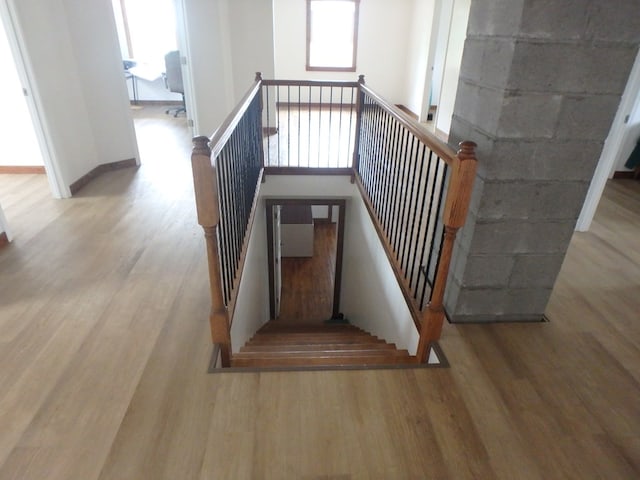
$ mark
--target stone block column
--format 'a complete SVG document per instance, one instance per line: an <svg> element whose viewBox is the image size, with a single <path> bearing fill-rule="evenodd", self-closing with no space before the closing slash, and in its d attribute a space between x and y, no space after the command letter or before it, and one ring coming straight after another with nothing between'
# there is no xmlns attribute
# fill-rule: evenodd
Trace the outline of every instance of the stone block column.
<svg viewBox="0 0 640 480"><path fill-rule="evenodd" d="M474 0L472 4L450 137L452 146L462 139L476 141L479 166L470 213L456 247L445 305L453 322L512 321L535 321L541 319L565 255L592 176L638 50L640 39L640 18L637 0L612 1L580 0L564 2L545 0Z"/></svg>

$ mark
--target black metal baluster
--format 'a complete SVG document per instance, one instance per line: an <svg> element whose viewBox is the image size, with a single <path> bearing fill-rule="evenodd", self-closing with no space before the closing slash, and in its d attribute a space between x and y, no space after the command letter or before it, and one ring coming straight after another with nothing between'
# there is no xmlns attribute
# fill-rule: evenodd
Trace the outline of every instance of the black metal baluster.
<svg viewBox="0 0 640 480"><path fill-rule="evenodd" d="M395 179L398 162L397 161L397 152L399 147L401 131L401 124L394 119L391 140L391 146L389 158L389 165L385 167L385 175L388 179L387 188L384 211L384 219L383 224L389 240L391 237L392 215L394 201L394 188L398 185ZM386 172L388 169L388 175Z"/></svg>
<svg viewBox="0 0 640 480"><path fill-rule="evenodd" d="M400 183L398 191L398 195L395 212L396 226L392 243L397 259L399 256L401 231L402 229L402 214L404 206L404 194L406 187L407 168L406 161L411 133L403 127L404 132L402 146L402 151L399 157L401 169L400 176L399 174Z"/></svg>
<svg viewBox="0 0 640 480"><path fill-rule="evenodd" d="M280 150L280 142L282 130L280 124L280 86L276 85L275 87L276 93L276 111L277 133L277 166L283 166L281 161Z"/></svg>
<svg viewBox="0 0 640 480"><path fill-rule="evenodd" d="M298 157L297 161L299 167L301 163L301 87L299 84L298 89L298 129L297 134L298 151L297 153Z"/></svg>
<svg viewBox="0 0 640 480"><path fill-rule="evenodd" d="M380 212L380 203L382 199L382 195L379 194L380 182L383 175L381 173L385 163L384 152L385 143L383 135L379 134L383 131L385 111L376 104L374 112L374 126L373 130L376 134L374 136L374 159L375 163L374 176L374 180L372 187L374 198L374 203L376 212Z"/></svg>
<svg viewBox="0 0 640 480"><path fill-rule="evenodd" d="M270 142L271 138L270 131L271 131L270 124L270 115L269 94L269 85L263 86L265 93L266 100L266 104L267 128L266 126L267 150L266 154L267 156L267 160L266 165L271 165L270 148Z"/></svg>
<svg viewBox="0 0 640 480"><path fill-rule="evenodd" d="M352 144L355 144L355 135L359 132L355 132L353 126L354 104L354 94L356 91L356 87L352 87L351 90L350 108L349 119L349 133L347 149L347 163L346 167L350 165L350 160L349 153L356 154L360 152L351 152Z"/></svg>
<svg viewBox="0 0 640 480"><path fill-rule="evenodd" d="M401 214L402 220L402 228L399 251L400 250L399 261L406 279L406 268L402 265L406 265L405 255L408 256L407 249L407 242L410 241L410 226L411 210L413 206L413 197L415 181L416 164L415 160L417 155L415 151L416 143L415 135L411 135L411 143L406 161L407 168L407 174L405 177L407 186L405 189L405 199L403 203L403 209ZM408 197L406 194L407 187L409 191Z"/></svg>
<svg viewBox="0 0 640 480"><path fill-rule="evenodd" d="M287 85L287 165L290 166L291 164L290 150L291 136L291 114L290 107L291 103L290 94L290 85Z"/></svg>
<svg viewBox="0 0 640 480"><path fill-rule="evenodd" d="M414 298L418 300L421 278L427 278L422 275L422 266L424 262L428 240L428 232L430 220L429 213L430 206L433 198L433 191L431 187L431 180L432 168L435 164L435 170L436 172L439 164L437 155L434 161L434 153L430 149L427 172L424 179L424 190L419 223L419 232L422 239L420 260L417 265L416 278L416 283L414 291Z"/></svg>
<svg viewBox="0 0 640 480"><path fill-rule="evenodd" d="M428 219L425 242L425 247L428 251L427 258L427 263L421 265L421 269L424 276L424 280L420 302L421 306L424 302L426 288L429 283L428 278L428 273L432 256L433 238L435 234L437 219L432 218L433 207L438 201L436 189L437 180L440 174L440 168L443 162L439 157L436 157L436 170L431 185L431 191L427 219ZM435 212L437 213L437 206Z"/></svg>
<svg viewBox="0 0 640 480"><path fill-rule="evenodd" d="M306 166L311 168L311 141L312 137L311 132L311 121L312 109L311 111L312 88L313 87L309 86L308 105L308 142L307 140L308 150Z"/></svg>
<svg viewBox="0 0 640 480"><path fill-rule="evenodd" d="M421 142L420 146L422 153L417 155L419 168L419 172L417 176L418 185L416 190L415 205L413 212L413 217L411 222L412 226L411 233L412 254L406 268L409 285L410 289L412 289L414 271L418 253L419 243L420 222L422 218L421 198L425 190L423 187L424 180L423 175L425 163L425 158L427 147ZM416 229L416 222L418 222L418 225Z"/></svg>
<svg viewBox="0 0 640 480"><path fill-rule="evenodd" d="M318 156L317 167L320 167L321 150L322 140L321 142L322 120L322 85L319 88L319 96L318 119Z"/></svg>
<svg viewBox="0 0 640 480"><path fill-rule="evenodd" d="M339 119L338 130L338 158L337 163L338 167L349 167L348 156L348 151L347 154L347 161L344 165L341 160L342 158L342 145L341 141L342 133L342 120L343 106L344 88L342 85L340 88Z"/></svg>

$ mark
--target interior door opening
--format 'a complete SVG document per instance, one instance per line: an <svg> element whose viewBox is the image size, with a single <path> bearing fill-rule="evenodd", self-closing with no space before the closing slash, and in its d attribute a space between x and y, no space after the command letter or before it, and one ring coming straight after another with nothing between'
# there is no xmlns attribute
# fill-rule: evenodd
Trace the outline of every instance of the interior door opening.
<svg viewBox="0 0 640 480"><path fill-rule="evenodd" d="M345 212L345 200L321 199L268 199L266 206L268 243L270 306L271 318L290 323L318 323L341 320L340 307L340 295Z"/></svg>

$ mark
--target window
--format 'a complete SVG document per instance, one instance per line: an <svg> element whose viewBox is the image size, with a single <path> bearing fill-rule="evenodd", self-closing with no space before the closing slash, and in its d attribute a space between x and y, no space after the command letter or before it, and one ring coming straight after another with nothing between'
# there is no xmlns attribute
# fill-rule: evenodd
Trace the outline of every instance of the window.
<svg viewBox="0 0 640 480"><path fill-rule="evenodd" d="M359 0L307 0L307 59L306 70L311 71L348 71L352 72L356 70L357 33L359 6Z"/></svg>

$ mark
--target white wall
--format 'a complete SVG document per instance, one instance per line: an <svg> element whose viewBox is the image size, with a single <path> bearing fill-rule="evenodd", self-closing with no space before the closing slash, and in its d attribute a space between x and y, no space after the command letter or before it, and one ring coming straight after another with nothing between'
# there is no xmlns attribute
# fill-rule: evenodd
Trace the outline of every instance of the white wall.
<svg viewBox="0 0 640 480"><path fill-rule="evenodd" d="M192 112L196 135L212 135L234 106L233 97L232 69L229 48L229 28L228 23L227 0L220 0L215 2L207 0L184 0L186 35L190 57L193 88L193 103L197 104L196 113Z"/></svg>
<svg viewBox="0 0 640 480"><path fill-rule="evenodd" d="M366 83L373 89L393 103L406 103L406 62L409 39L408 30L412 22L413 0L365 0L360 2L360 16L358 38L357 67L355 72L309 72L305 71L306 55L306 2L301 0L274 0L274 10L275 76L280 79L316 79L357 80L358 74L364 74Z"/></svg>
<svg viewBox="0 0 640 480"><path fill-rule="evenodd" d="M413 11L413 19L410 31L410 39L408 47L406 80L407 82L406 100L404 104L414 113L419 115L422 109L424 102L430 100L424 98L425 94L425 82L427 78L433 72L428 72L428 59L429 55L431 31L433 20L434 9L436 0L414 0Z"/></svg>
<svg viewBox="0 0 640 480"><path fill-rule="evenodd" d="M264 200L259 200L247 252L244 269L238 293L241 300L237 304L231 329L232 351L237 352L270 317L269 304L269 290L266 223L265 206Z"/></svg>
<svg viewBox="0 0 640 480"><path fill-rule="evenodd" d="M15 18L23 43L25 61L31 74L42 120L48 133L48 143L56 163L61 185L68 186L100 164L138 157L137 149L122 68L113 16L109 0L22 0L12 2Z"/></svg>
<svg viewBox="0 0 640 480"><path fill-rule="evenodd" d="M14 65L14 60L2 22L0 22L0 64L4 65L3 72L0 78L0 104L5 114L0 115L0 132L11 132L11 135L3 135L0 145L0 165L7 166L43 166L43 161L39 145L28 108L22 90L22 84L19 78L17 70Z"/></svg>
<svg viewBox="0 0 640 480"><path fill-rule="evenodd" d="M358 195L353 197L349 204L346 215L346 223L341 302L341 309L352 323L389 342L395 343L397 347L407 349L411 355L416 353L419 335L403 296L371 220L362 198Z"/></svg>
<svg viewBox="0 0 640 480"><path fill-rule="evenodd" d="M444 70L443 80L440 99L437 112L436 123L436 128L447 134L449 133L456 95L463 49L465 40L471 0L455 0L454 3Z"/></svg>
<svg viewBox="0 0 640 480"><path fill-rule="evenodd" d="M232 0L229 4L229 11L230 41L235 104L243 97L254 80L256 72L261 72L264 79L274 79L274 42L273 19L273 0Z"/></svg>
<svg viewBox="0 0 640 480"><path fill-rule="evenodd" d="M3 211L1 205L0 206L0 234L4 232L6 234L9 241L12 239L10 231Z"/></svg>

